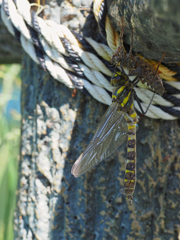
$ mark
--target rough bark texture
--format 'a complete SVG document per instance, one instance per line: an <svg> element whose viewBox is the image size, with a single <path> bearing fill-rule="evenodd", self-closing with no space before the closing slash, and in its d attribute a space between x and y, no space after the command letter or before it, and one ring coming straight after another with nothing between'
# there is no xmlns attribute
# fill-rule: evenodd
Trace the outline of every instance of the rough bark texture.
<svg viewBox="0 0 180 240"><path fill-rule="evenodd" d="M78 239L85 229L78 229L80 217L80 211L83 215L89 204L86 204L87 199L86 195L92 196L90 189L86 191L87 186L82 187L83 182L86 181L86 175L76 181L70 172L73 162L91 139L94 132L96 124L100 121L106 107L90 97L78 92L74 99L71 95L73 91L54 80L40 69L26 56L24 63L24 68L22 74L23 78L22 89L22 127L21 150L19 185L19 191L17 205L15 225L16 238L22 236L26 239L52 239ZM87 218L91 217L87 211ZM30 77L27 73L31 73Z"/></svg>
<svg viewBox="0 0 180 240"><path fill-rule="evenodd" d="M107 106L102 104L78 91L75 97L71 97L72 91L51 78L48 73L44 72L25 55L22 74L22 124L21 155L19 165L19 180L17 204L15 215L15 239L60 239L69 240L73 239L94 240L120 239L125 240L141 239L152 240L168 240L179 239L180 233L180 211L179 200L180 160L179 156L180 150L179 139L180 141L179 121L166 121L149 119L145 117L140 120L137 135L137 180L133 205L127 205L123 192L126 151L125 145L121 147L119 152L76 180L70 172L74 162L90 141L101 118ZM157 55L158 45L156 50L147 48L144 52L153 58L158 58L162 54ZM128 17L132 15L130 1L118 1L118 4L127 4ZM135 40L135 48L141 45L140 37ZM147 35L143 27L138 26L142 34ZM140 21L141 17L146 18L141 14L135 18L139 19L138 24L145 21ZM114 7L113 2L109 1L110 6ZM118 27L118 17L115 23ZM164 50L159 52L163 54Z"/></svg>

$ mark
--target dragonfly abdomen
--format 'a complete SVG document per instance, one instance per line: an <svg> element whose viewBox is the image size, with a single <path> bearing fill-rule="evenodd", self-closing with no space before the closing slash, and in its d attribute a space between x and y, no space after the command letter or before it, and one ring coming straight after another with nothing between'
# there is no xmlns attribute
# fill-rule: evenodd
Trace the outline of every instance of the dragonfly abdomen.
<svg viewBox="0 0 180 240"><path fill-rule="evenodd" d="M127 161L125 175L124 183L126 199L130 200L131 202L133 199L133 194L135 189L136 181L136 133L137 115L134 109L131 109L131 113L129 115L132 119L132 121L131 122L129 118L127 118L128 132L127 152Z"/></svg>

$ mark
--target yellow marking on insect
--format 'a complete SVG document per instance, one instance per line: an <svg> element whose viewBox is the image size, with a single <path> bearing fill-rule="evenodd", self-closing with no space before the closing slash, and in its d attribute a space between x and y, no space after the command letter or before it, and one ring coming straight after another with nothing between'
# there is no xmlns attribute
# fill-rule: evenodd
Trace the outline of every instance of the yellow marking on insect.
<svg viewBox="0 0 180 240"><path fill-rule="evenodd" d="M112 98L114 99L118 98L114 95L112 95Z"/></svg>
<svg viewBox="0 0 180 240"><path fill-rule="evenodd" d="M128 139L129 141L132 140L136 140L136 135L130 135L129 133Z"/></svg>
<svg viewBox="0 0 180 240"><path fill-rule="evenodd" d="M130 152L134 152L134 149L136 148L128 148L127 151Z"/></svg>
<svg viewBox="0 0 180 240"><path fill-rule="evenodd" d="M128 179L124 179L125 182L130 181L130 184L133 180ZM131 189L129 187L125 187L125 189ZM134 182L135 182L135 181L134 180Z"/></svg>
<svg viewBox="0 0 180 240"><path fill-rule="evenodd" d="M124 179L125 182L129 181L134 182L136 181L134 180Z"/></svg>
<svg viewBox="0 0 180 240"><path fill-rule="evenodd" d="M136 112L135 112L131 115L129 116L132 118L133 118L137 116Z"/></svg>
<svg viewBox="0 0 180 240"><path fill-rule="evenodd" d="M121 75L121 73L120 72L116 72L114 75L114 77L118 77L116 76Z"/></svg>
<svg viewBox="0 0 180 240"><path fill-rule="evenodd" d="M136 139L136 136L132 134L130 135L129 133L128 138L128 140L131 140Z"/></svg>
<svg viewBox="0 0 180 240"><path fill-rule="evenodd" d="M132 137L133 135L128 134L128 140L132 140L133 138Z"/></svg>
<svg viewBox="0 0 180 240"><path fill-rule="evenodd" d="M128 101L131 93L130 91L128 95L128 96L124 98L123 104L122 102L121 104L122 108Z"/></svg>
<svg viewBox="0 0 180 240"><path fill-rule="evenodd" d="M136 161L132 160L128 160L127 158L127 163L134 163Z"/></svg>
<svg viewBox="0 0 180 240"><path fill-rule="evenodd" d="M135 125L133 124L128 124L128 129L131 130L129 129L134 129L135 127Z"/></svg>
<svg viewBox="0 0 180 240"><path fill-rule="evenodd" d="M125 87L126 86L122 86L122 87L118 89L117 94L121 93L124 89Z"/></svg>
<svg viewBox="0 0 180 240"><path fill-rule="evenodd" d="M134 171L128 170L124 171L127 173L127 172L134 173Z"/></svg>

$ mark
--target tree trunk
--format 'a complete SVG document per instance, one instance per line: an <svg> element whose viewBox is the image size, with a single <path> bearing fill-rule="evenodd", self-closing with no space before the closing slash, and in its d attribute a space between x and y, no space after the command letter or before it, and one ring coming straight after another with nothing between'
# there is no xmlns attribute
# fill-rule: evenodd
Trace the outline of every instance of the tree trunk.
<svg viewBox="0 0 180 240"><path fill-rule="evenodd" d="M180 134L178 121L170 121L154 120L144 117L140 119L137 135L137 182L132 205L127 204L123 193L124 189L124 178L126 155L125 143L115 154L81 177L75 179L71 174L71 167L90 141L107 107L94 99L78 91L76 95L72 97L73 91L53 79L32 61L27 55L23 60L22 82L22 97L21 101L22 111L22 126L21 149L19 168L19 178L17 204L15 215L15 239L62 239L66 240L75 239L91 240L115 239L120 240L132 239L161 240L179 239L180 233L179 180L180 160L178 154L180 150L179 144Z"/></svg>

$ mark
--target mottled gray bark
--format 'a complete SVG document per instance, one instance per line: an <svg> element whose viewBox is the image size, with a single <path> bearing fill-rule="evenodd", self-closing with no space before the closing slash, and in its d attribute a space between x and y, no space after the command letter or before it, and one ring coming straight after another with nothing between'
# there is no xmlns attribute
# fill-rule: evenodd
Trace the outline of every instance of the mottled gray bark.
<svg viewBox="0 0 180 240"><path fill-rule="evenodd" d="M180 147L179 142L180 138L179 121L172 121L153 120L145 117L140 120L137 135L137 183L134 195L134 201L133 205L127 205L123 192L126 152L125 143L116 154L76 180L70 172L74 162L89 142L107 106L100 103L91 97L77 91L76 96L72 97L73 91L53 79L26 56L23 62L22 83L22 128L21 149L17 206L15 214L15 239L62 239L67 240L76 239L91 240L112 239L119 240L134 239L161 240L178 239L180 232L179 219L180 215L179 198L179 177L180 161L179 157ZM152 50L148 52L156 58L156 52ZM125 5L130 2L123 1ZM126 10L131 9L129 5Z"/></svg>

